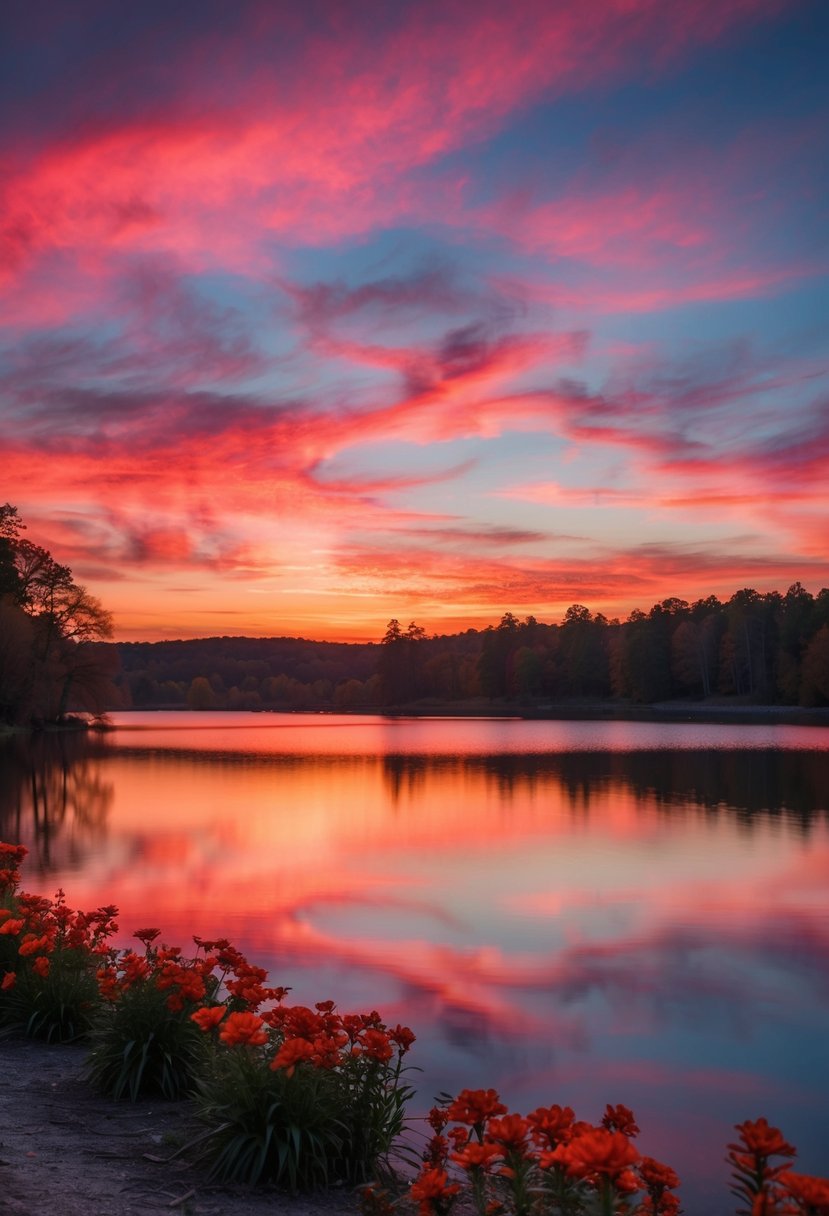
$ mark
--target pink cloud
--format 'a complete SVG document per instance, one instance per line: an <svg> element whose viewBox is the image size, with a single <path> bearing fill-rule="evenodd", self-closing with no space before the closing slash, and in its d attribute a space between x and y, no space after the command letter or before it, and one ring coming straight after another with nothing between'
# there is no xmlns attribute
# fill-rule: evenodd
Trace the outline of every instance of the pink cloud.
<svg viewBox="0 0 829 1216"><path fill-rule="evenodd" d="M639 0L623 13L595 4L527 7L503 20L503 10L490 2L476 7L474 22L465 4L417 6L398 22L368 33L355 22L336 29L336 38L300 39L297 59L280 72L244 67L250 37L277 34L259 9L244 16L206 75L206 54L218 50L214 35L204 34L178 63L179 92L166 98L167 116L117 118L117 100L113 118L52 143L32 158L14 154L4 202L5 270L13 282L46 250L74 250L80 264L97 265L110 251L173 251L190 266L227 265L256 274L256 256L249 233L266 228L294 241L329 241L410 215L417 219L447 210L432 199L423 207L424 184L412 178L412 169L430 164L466 142L496 131L510 113L534 101L637 72L644 53L657 72L692 47L718 40L734 26L777 11L778 3L737 0L726 7L707 0L689 0L669 14L653 0ZM698 239L641 197L629 197L631 221L640 232L646 218L668 242ZM575 215L557 218L563 248L589 255L592 238ZM197 113L187 100L195 76L202 104ZM548 223L540 211L529 225L539 235Z"/></svg>

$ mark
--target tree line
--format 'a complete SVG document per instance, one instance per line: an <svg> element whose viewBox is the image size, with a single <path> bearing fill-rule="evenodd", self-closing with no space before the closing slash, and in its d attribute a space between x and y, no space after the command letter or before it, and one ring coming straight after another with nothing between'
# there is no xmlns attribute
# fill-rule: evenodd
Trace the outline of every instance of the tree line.
<svg viewBox="0 0 829 1216"><path fill-rule="evenodd" d="M458 639L429 639L413 621L405 631L394 619L383 638L378 668L381 702L389 706L426 697L453 700L478 696L527 702L611 699L647 703L683 698L703 699L722 694L764 704L829 705L829 588L814 596L797 581L783 594L742 588L725 603L713 596L690 603L678 598L664 599L647 613L635 609L625 621L611 620L578 604L568 607L561 624L543 624L530 615L521 620L507 611L498 625L476 635L477 654L473 664L466 646L459 652Z"/></svg>
<svg viewBox="0 0 829 1216"><path fill-rule="evenodd" d="M422 702L457 703L481 698L534 705L590 700L648 704L664 700L730 697L756 703L813 706L829 705L829 588L814 596L796 582L784 594L741 589L724 603L712 596L691 603L677 598L665 599L646 612L635 609L625 621L611 620L580 605L569 606L560 625L505 613L496 627L430 636L414 621L406 627L392 619L379 644L324 643L294 638L216 638L193 641L119 644L123 704L185 706L197 709L294 709L346 711L397 707Z"/></svg>
<svg viewBox="0 0 829 1216"><path fill-rule="evenodd" d="M497 626L432 637L413 620L407 627L392 619L379 643L348 644L286 637L260 638L228 637L162 642L107 643L112 631L110 615L47 550L29 541L15 507L0 505L0 723L57 721L70 709L137 708L352 710L392 708L420 702L457 703L482 698L533 705L590 700L640 703L725 696L756 703L829 706L829 588L812 595L797 581L784 593L740 589L724 602L713 596L691 602L672 597L619 621L574 603L557 625L505 612Z"/></svg>
<svg viewBox="0 0 829 1216"><path fill-rule="evenodd" d="M7 503L0 506L0 723L13 724L42 723L61 720L72 707L97 712L116 695L110 678L114 669L113 654L101 648L101 640L112 635L112 620L99 601L73 579L70 568L57 562L47 550L21 535L26 530L16 508Z"/></svg>

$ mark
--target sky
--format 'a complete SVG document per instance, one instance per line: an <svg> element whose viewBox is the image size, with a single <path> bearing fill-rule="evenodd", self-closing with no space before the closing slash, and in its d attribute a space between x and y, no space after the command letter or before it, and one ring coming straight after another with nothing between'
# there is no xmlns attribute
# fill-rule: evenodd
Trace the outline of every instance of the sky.
<svg viewBox="0 0 829 1216"><path fill-rule="evenodd" d="M335 640L379 639L392 616L439 633L495 624L505 611L557 622L573 602L618 617L667 598L829 586L829 475L828 6L821 0L420 0L410 3L148 1L130 7L97 0L6 0L0 24L0 499L18 506L30 539L49 548L113 614L117 639L223 635L292 635Z"/></svg>

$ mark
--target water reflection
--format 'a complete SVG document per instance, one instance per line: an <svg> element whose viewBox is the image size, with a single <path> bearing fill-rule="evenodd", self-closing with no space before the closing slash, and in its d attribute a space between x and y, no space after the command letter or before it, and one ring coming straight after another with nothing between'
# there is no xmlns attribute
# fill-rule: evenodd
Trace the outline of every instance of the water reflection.
<svg viewBox="0 0 829 1216"><path fill-rule="evenodd" d="M84 734L39 734L30 739L14 737L0 749L0 839L28 842L33 855L28 862L30 874L35 868L41 875L79 864L105 834L108 814L114 798L114 785L106 777L99 748Z"/></svg>
<svg viewBox="0 0 829 1216"><path fill-rule="evenodd" d="M647 1135L647 1149L703 1180L684 1200L689 1213L715 1211L725 1192L722 1150L734 1121L767 1113L799 1144L803 1171L823 1169L829 1064L823 1011L829 998L829 740L819 733L749 736L720 728L690 736L628 724L500 723L412 724L294 719L270 727L125 731L112 736L41 740L32 754L19 744L0 753L2 835L29 843L42 870L80 906L120 905L125 942L133 926L156 922L170 942L227 934L305 1002L334 995L343 1009L372 1005L416 1027L425 1103L437 1090L492 1083L525 1110L548 1101L570 1102L585 1117L597 1117L606 1101L632 1104Z"/></svg>

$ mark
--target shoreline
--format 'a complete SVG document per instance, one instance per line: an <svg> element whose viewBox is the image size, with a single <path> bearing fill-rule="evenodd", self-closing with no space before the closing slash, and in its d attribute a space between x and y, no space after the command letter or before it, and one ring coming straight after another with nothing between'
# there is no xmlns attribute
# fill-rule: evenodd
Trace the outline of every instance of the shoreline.
<svg viewBox="0 0 829 1216"><path fill-rule="evenodd" d="M271 706L253 710L232 709L217 707L211 710L193 710L184 705L151 705L107 710L119 714L166 712L181 713L255 714L260 715L287 714L299 717L340 716L356 718L377 717L396 719L491 719L719 724L800 725L829 727L829 706L810 708L790 705L670 701L644 705L606 701L526 703L477 699L473 701L445 702L416 702L395 706L380 706L349 710L323 709L304 709ZM112 726L91 724L87 729L110 730ZM74 729L55 726L51 730Z"/></svg>
<svg viewBox="0 0 829 1216"><path fill-rule="evenodd" d="M77 1044L51 1045L28 1039L4 1038L0 1040L0 1067L4 1076L0 1092L0 1192L4 1216L40 1216L58 1209L62 1216L156 1216L176 1210L194 1216L269 1216L278 1210L285 1216L358 1216L357 1194L344 1188L293 1195L270 1187L223 1186L206 1182L203 1169L176 1155L199 1131L191 1103L144 1099L132 1104L99 1096L82 1076L88 1048Z"/></svg>

